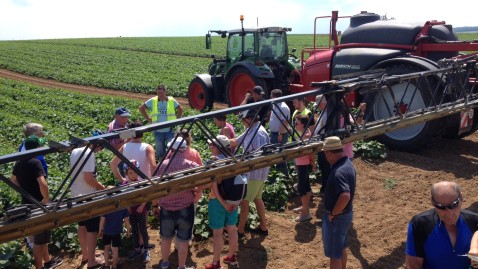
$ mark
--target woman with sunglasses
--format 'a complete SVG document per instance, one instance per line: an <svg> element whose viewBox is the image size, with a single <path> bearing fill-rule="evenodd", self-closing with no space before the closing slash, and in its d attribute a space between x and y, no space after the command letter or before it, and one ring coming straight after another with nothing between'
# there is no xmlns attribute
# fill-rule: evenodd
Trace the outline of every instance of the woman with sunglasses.
<svg viewBox="0 0 478 269"><path fill-rule="evenodd" d="M312 219L310 212L310 201L312 193L309 176L309 167L312 166L312 171L316 171L316 165L315 154L310 154L295 159L295 163L297 172L298 182L298 191L301 197L301 206L292 210L296 213L300 213L300 215L294 219L297 222L304 222ZM295 116L295 129L297 132L294 137L296 141L304 140L309 139L311 135L311 131L306 127L309 121L309 117L306 115L299 114Z"/></svg>

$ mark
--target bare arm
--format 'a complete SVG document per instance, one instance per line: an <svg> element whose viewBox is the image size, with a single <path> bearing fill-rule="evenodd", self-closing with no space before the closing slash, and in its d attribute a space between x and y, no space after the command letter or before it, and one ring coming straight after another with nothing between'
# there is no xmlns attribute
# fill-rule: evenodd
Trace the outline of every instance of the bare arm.
<svg viewBox="0 0 478 269"><path fill-rule="evenodd" d="M19 183L16 176L14 175L11 176L11 180L16 186L20 187Z"/></svg>
<svg viewBox="0 0 478 269"><path fill-rule="evenodd" d="M473 236L471 240L471 243L469 253L473 254L477 254L478 256L478 231L476 231Z"/></svg>
<svg viewBox="0 0 478 269"><path fill-rule="evenodd" d="M242 101L240 105L244 105L247 104L247 100L251 95L252 94L248 92L248 94L247 92L243 101Z"/></svg>
<svg viewBox="0 0 478 269"><path fill-rule="evenodd" d="M147 113L147 108L145 104L143 102L143 104L138 107L140 108L138 108L140 112L144 118L146 120L150 123L152 123L152 119Z"/></svg>
<svg viewBox="0 0 478 269"><path fill-rule="evenodd" d="M153 147L150 145L148 145L146 149L147 161L149 165L150 169L150 173L152 177L154 172L155 171L156 167L155 151Z"/></svg>
<svg viewBox="0 0 478 269"><path fill-rule="evenodd" d="M49 195L48 186L44 176L39 176L37 179L43 199L41 202L41 203L46 204L49 202Z"/></svg>
<svg viewBox="0 0 478 269"><path fill-rule="evenodd" d="M342 192L339 196L337 201L332 210L328 216L330 222L331 221L332 222L334 217L339 214L343 212L343 211L347 205L351 198L351 197L349 192Z"/></svg>
<svg viewBox="0 0 478 269"><path fill-rule="evenodd" d="M129 238L131 234L131 227L129 217L125 217L124 219L127 231L127 237Z"/></svg>
<svg viewBox="0 0 478 269"><path fill-rule="evenodd" d="M100 239L103 235L104 226L105 222L105 218L103 215L100 219L99 228L98 236Z"/></svg>
<svg viewBox="0 0 478 269"><path fill-rule="evenodd" d="M102 184L97 181L93 175L93 172L84 172L84 174L85 182L89 185L97 189L98 190L102 190L106 188L102 185Z"/></svg>
<svg viewBox="0 0 478 269"><path fill-rule="evenodd" d="M125 181L126 180L122 177L120 172L118 166L121 161L116 155L112 160L110 164L110 168L115 178L117 178L120 182L121 183ZM119 152L123 153L123 148L122 146L119 150Z"/></svg>
<svg viewBox="0 0 478 269"><path fill-rule="evenodd" d="M176 118L177 116L177 118L181 118L183 114L183 109L181 105L180 104L177 108Z"/></svg>
<svg viewBox="0 0 478 269"><path fill-rule="evenodd" d="M211 190L215 195L218 200L225 209L229 212L230 212L234 211L235 207L232 205L228 205L220 194L218 188L218 182L216 181L211 184Z"/></svg>
<svg viewBox="0 0 478 269"><path fill-rule="evenodd" d="M412 256L406 255L406 269L422 269L423 267L423 263L424 259L419 257Z"/></svg>
<svg viewBox="0 0 478 269"><path fill-rule="evenodd" d="M229 127L225 126L222 130L224 135L230 139L231 139L232 135L232 131Z"/></svg>

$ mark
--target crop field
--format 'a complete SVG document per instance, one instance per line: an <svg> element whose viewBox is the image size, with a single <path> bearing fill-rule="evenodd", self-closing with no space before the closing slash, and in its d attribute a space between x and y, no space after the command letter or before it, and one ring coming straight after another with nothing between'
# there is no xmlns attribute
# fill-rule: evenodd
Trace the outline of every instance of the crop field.
<svg viewBox="0 0 478 269"><path fill-rule="evenodd" d="M66 39L19 41L8 41L0 42L0 68L38 77L56 80L62 82L134 92L152 93L159 83L166 84L170 90L170 93L176 96L185 96L190 81L195 73L206 73L208 65L212 62L210 54L225 55L225 40L215 35L212 41L212 50L205 50L205 37L169 37L147 38L110 38L88 39ZM304 47L313 44L312 35L291 35L290 42L290 48L295 47L299 51Z"/></svg>

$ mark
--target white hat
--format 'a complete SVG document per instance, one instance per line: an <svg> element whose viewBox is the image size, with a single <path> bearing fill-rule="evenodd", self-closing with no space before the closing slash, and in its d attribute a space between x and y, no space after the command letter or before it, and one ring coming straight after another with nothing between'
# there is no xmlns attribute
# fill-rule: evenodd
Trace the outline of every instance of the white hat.
<svg viewBox="0 0 478 269"><path fill-rule="evenodd" d="M187 144L185 140L181 137L177 137L175 141L173 138L173 140L169 142L167 146L170 147L171 147L175 150L185 150L187 148Z"/></svg>
<svg viewBox="0 0 478 269"><path fill-rule="evenodd" d="M230 141L228 137L224 135L219 135L212 141L209 139L206 141L210 144L214 142L215 143L225 147L230 147Z"/></svg>

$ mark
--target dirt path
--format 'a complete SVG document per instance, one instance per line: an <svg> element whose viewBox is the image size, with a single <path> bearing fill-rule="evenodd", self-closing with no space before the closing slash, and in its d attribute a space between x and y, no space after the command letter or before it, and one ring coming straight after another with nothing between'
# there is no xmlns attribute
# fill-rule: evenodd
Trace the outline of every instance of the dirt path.
<svg viewBox="0 0 478 269"><path fill-rule="evenodd" d="M110 96L117 96L140 100L144 101L154 96L153 94L133 93L123 91L101 88L90 86L86 86L64 83L49 79L45 79L26 75L14 72L4 69L0 69L0 77L15 80L26 82L43 87L52 88L58 88L80 92L90 94ZM181 105L185 106L189 106L187 98L175 97L175 98ZM219 109L226 108L227 105L220 103L215 103L214 106L215 109Z"/></svg>
<svg viewBox="0 0 478 269"><path fill-rule="evenodd" d="M444 180L456 181L462 186L464 199L463 207L478 212L478 133L464 139L444 140L434 146L414 154L390 151L385 161L375 162L356 158L353 162L357 170L357 191L354 203L354 222L349 235L348 268L356 268L393 269L404 268L405 256L405 242L408 222L414 214L430 208L430 187L433 183ZM238 254L241 268L328 268L328 261L323 254L321 234L322 197L314 197L312 211L315 216L310 222L298 224L293 221L296 215L291 210L299 204L299 197L292 197L286 211L281 213L268 212L269 236L263 237L252 234L246 234L246 239L240 243ZM202 269L212 258L212 239L200 242L194 241L190 249L188 264ZM151 240L158 246L151 252L152 260L146 264L123 261L122 269L151 268L158 269L161 255L159 246L160 242L157 227L151 227L150 231ZM95 89L90 87L74 86L60 83L44 84L51 81L22 76L1 70L0 76L26 81L47 87L59 87L82 91ZM66 262L58 268L79 268L80 259L64 257ZM120 94L120 92L101 89L97 89L99 94ZM171 256L172 268L177 265L177 251ZM145 100L149 95L125 94L132 97ZM317 191L320 185L313 185L313 190ZM222 268L235 268L226 266Z"/></svg>

